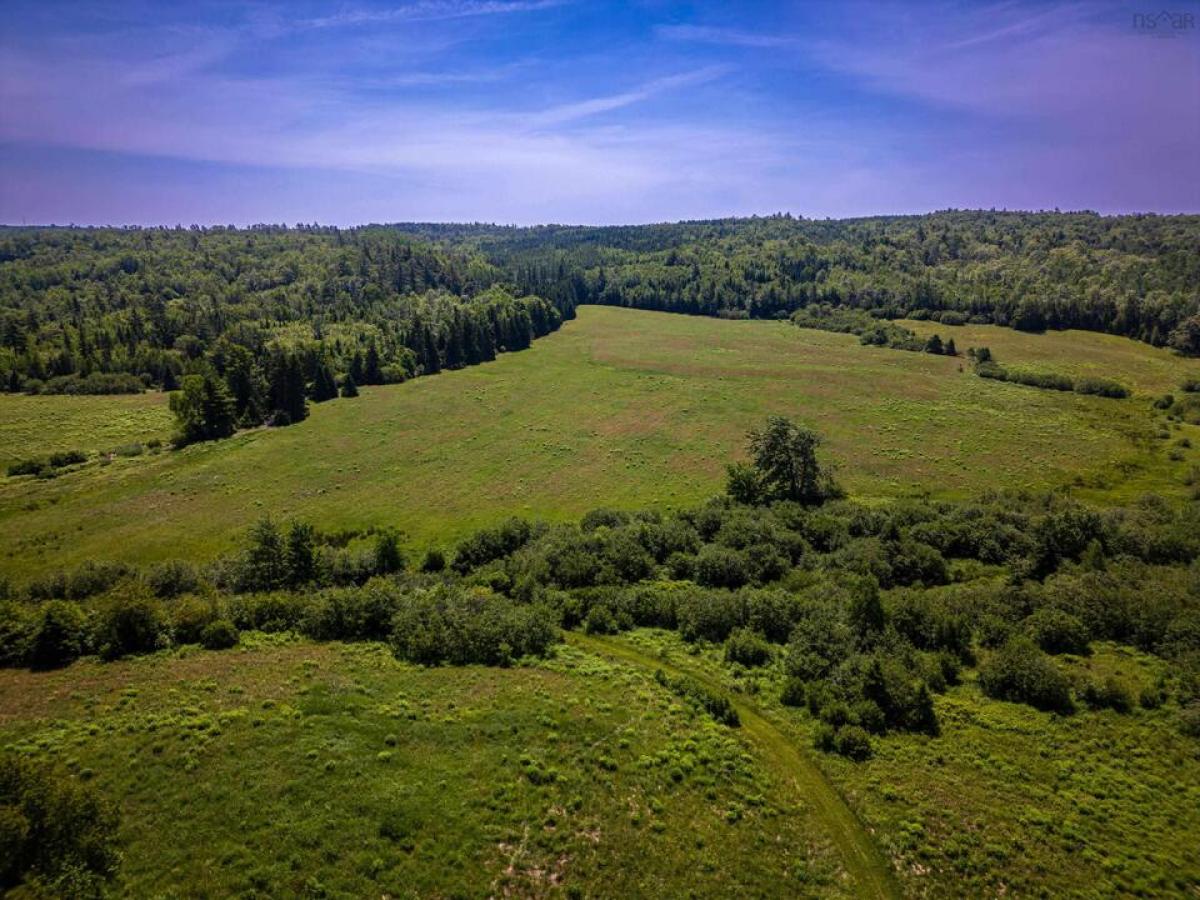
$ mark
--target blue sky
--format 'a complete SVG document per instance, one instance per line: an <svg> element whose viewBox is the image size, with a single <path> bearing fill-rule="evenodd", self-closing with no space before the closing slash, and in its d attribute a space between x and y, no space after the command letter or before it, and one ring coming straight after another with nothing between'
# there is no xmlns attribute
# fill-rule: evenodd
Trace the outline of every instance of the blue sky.
<svg viewBox="0 0 1200 900"><path fill-rule="evenodd" d="M928 211L950 206L1200 212L1200 3L1171 3L1169 12L1192 15L1196 28L1158 20L1154 34L1134 27L1141 5L1124 3L870 4L595 2L587 0L425 0L318 3L55 3L8 0L0 32L0 221L12 223L353 223L400 220L603 223L658 221L782 211L816 217Z"/></svg>

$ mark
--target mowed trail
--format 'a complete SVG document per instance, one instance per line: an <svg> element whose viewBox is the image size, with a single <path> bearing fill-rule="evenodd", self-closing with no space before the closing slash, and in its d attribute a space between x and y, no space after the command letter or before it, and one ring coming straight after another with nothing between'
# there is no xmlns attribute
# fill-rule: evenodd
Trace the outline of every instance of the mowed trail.
<svg viewBox="0 0 1200 900"><path fill-rule="evenodd" d="M731 695L731 700L741 720L741 731L757 748L762 759L786 783L792 785L798 796L813 807L839 852L844 866L854 882L856 894L863 897L896 898L903 896L889 864L861 823L813 762L752 705L743 698ZM650 670L660 669L671 674L688 676L723 694L729 694L724 688L704 673L650 656L618 639L566 632L567 642L591 653Z"/></svg>

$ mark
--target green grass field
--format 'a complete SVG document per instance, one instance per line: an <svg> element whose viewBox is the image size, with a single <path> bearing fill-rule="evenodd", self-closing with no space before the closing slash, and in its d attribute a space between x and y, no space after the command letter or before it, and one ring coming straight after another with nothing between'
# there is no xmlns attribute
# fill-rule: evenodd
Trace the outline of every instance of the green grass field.
<svg viewBox="0 0 1200 900"><path fill-rule="evenodd" d="M1189 896L1200 882L1200 860L1193 851L1194 836L1200 828L1200 762L1194 741L1177 733L1172 709L1138 710L1126 715L1082 710L1068 718L984 698L970 670L961 684L935 699L942 732L935 737L909 733L880 741L872 758L858 764L830 754L812 754L813 761L841 794L893 866L904 893L910 896ZM696 654L673 633L643 630L617 640L650 665L661 659L703 672L729 692L754 698L772 726L792 747L808 748L816 722L804 711L782 708L776 700L781 684L780 669L733 673L721 663L720 646ZM1123 647L1103 643L1090 658L1064 658L1065 668L1072 676L1114 674L1136 689L1153 685L1167 671L1163 660Z"/></svg>
<svg viewBox="0 0 1200 900"><path fill-rule="evenodd" d="M1200 372L1200 364L1128 340L1081 332L1024 335L998 328L958 329L963 350L977 338L1008 362L1081 359L1142 393L1122 402L977 379L958 359L861 347L855 337L803 330L777 322L733 322L603 307L581 307L578 318L527 350L484 365L393 386L364 389L361 397L315 406L309 420L286 429L250 431L226 441L88 466L47 482L15 477L0 481L0 573L16 577L90 558L146 561L174 557L206 559L230 547L237 533L265 513L306 518L328 530L383 525L402 527L414 547L443 543L512 513L564 521L597 506L676 508L721 490L725 463L742 452L745 432L776 412L816 426L852 495L869 500L919 494L962 498L997 486L1038 489L1071 484L1087 499L1125 501L1148 490L1181 497L1186 473L1200 458L1195 449L1172 461L1147 397ZM0 396L0 447L13 458L77 445L90 450L167 431L162 397L31 398ZM1195 445L1200 445L1200 428L1180 426ZM58 420L50 413L60 405L72 413Z"/></svg>
<svg viewBox="0 0 1200 900"><path fill-rule="evenodd" d="M382 645L316 644L258 637L258 643L225 653L178 652L111 664L84 662L54 673L0 670L0 744L65 763L119 802L125 823L121 835L124 857L115 893L127 896L523 896L851 896L853 887L815 809L780 770L753 754L738 734L681 703L648 673L564 646L552 660L531 667L421 669L396 662Z"/></svg>
<svg viewBox="0 0 1200 900"><path fill-rule="evenodd" d="M164 394L150 392L138 395L87 396L31 396L7 394L0 395L0 466L6 468L10 463L59 451L81 450L89 454L111 452L124 445L147 442L154 439L166 441L172 433L173 419Z"/></svg>

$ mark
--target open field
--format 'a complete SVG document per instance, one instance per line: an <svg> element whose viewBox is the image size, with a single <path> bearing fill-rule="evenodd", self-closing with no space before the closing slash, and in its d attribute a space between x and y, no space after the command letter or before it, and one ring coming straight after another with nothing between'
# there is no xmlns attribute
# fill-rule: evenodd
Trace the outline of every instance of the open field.
<svg viewBox="0 0 1200 900"><path fill-rule="evenodd" d="M852 886L813 806L738 735L680 702L641 668L618 666L568 647L546 662L532 667L421 669L396 662L382 645L315 644L250 636L250 647L224 653L178 652L113 664L85 662L54 673L0 670L0 744L64 762L121 803L123 860L116 893L129 896L757 896L778 895L849 896Z"/></svg>
<svg viewBox="0 0 1200 900"><path fill-rule="evenodd" d="M1169 708L1128 713L1081 711L1066 717L984 698L970 669L962 683L935 699L942 732L936 737L905 733L880 742L872 759L855 763L830 754L812 754L815 762L855 812L892 864L906 896L1189 896L1200 884L1200 864L1192 850L1200 819L1200 761L1194 740L1178 734ZM797 749L810 747L816 722L806 712L781 707L777 701L781 681L778 668L732 674L721 662L719 646L697 654L672 633L646 630L606 641L647 666L661 659L704 673L728 690L749 695L779 735ZM1094 656L1064 658L1064 668L1074 676L1115 674L1133 687L1152 686L1165 672L1163 660L1110 644L1097 646Z"/></svg>
<svg viewBox="0 0 1200 900"><path fill-rule="evenodd" d="M86 396L29 396L18 394L0 394L0 467L6 468L12 462L59 451L80 450L89 453L110 452L124 445L170 438L173 428L173 417L167 406L166 394L155 392L141 394Z"/></svg>
<svg viewBox="0 0 1200 900"><path fill-rule="evenodd" d="M578 319L524 352L503 356L493 363L388 387L364 389L360 398L315 405L308 421L285 429L251 431L218 443L87 467L52 480L8 479L0 482L0 572L17 577L90 558L144 561L175 557L207 559L229 547L237 533L263 514L308 518L328 531L387 524L402 527L415 547L447 541L512 513L564 521L596 506L669 507L693 503L721 489L725 463L742 452L745 432L769 414L785 414L819 429L850 493L867 500L919 494L961 498L995 487L1043 488L1072 483L1090 500L1127 500L1149 490L1180 497L1186 470L1198 460L1195 449L1171 461L1146 397L1117 401L981 380L950 358L861 347L854 337L799 329L775 322L737 322L600 307L582 307ZM1031 346L1054 357L1105 360L1105 374L1152 393L1200 372L1200 361L1183 359L1129 340L1079 332L1032 336L989 327L978 337L1013 363ZM22 457L84 439L86 428L69 417L67 435L46 420L45 429L9 429L10 412L31 398L2 397L5 452ZM144 409L146 434L164 430L154 394L141 398L36 398L38 403Z"/></svg>

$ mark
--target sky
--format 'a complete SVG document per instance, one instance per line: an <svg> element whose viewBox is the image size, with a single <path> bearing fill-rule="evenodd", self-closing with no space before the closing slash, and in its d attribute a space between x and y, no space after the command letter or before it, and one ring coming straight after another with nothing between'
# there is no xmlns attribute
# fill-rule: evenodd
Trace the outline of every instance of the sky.
<svg viewBox="0 0 1200 900"><path fill-rule="evenodd" d="M599 2L592 0L337 0L333 2L57 2L6 0L0 28L0 222L12 224L351 224L404 221L613 224L789 212L815 218L925 212L943 208L1089 209L1101 212L1200 212L1200 2L987 3Z"/></svg>

